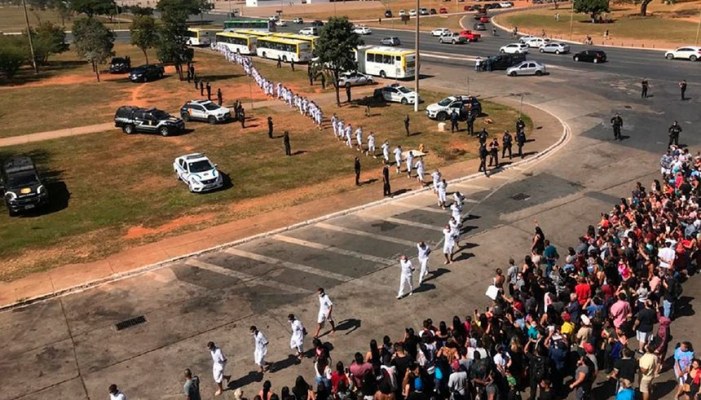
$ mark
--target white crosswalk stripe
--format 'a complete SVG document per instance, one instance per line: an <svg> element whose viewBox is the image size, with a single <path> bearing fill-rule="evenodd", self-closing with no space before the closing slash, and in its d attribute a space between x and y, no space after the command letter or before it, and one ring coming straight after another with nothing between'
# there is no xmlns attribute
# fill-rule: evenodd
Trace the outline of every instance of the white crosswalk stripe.
<svg viewBox="0 0 701 400"><path fill-rule="evenodd" d="M284 242L320 250L332 252L337 254L349 256L384 265L394 265L396 261L348 250L343 249L319 243L312 242L283 235L275 235L271 238Z"/></svg>
<svg viewBox="0 0 701 400"><path fill-rule="evenodd" d="M354 235L359 236L367 237L384 241L413 247L417 244L412 241L391 237L389 236L376 234L354 229L338 226L322 222L315 225L321 228L338 232L346 233Z"/></svg>

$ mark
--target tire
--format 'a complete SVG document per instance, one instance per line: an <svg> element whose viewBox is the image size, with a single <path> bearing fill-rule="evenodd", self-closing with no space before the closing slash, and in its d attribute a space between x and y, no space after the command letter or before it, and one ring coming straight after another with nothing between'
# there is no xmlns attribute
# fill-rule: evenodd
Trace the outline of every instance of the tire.
<svg viewBox="0 0 701 400"><path fill-rule="evenodd" d="M591 61L595 64L597 64L599 62L597 58L595 58Z"/></svg>
<svg viewBox="0 0 701 400"><path fill-rule="evenodd" d="M135 128L133 125L129 124L128 124L123 127L124 134L125 133L130 135L135 133Z"/></svg>
<svg viewBox="0 0 701 400"><path fill-rule="evenodd" d="M697 61L697 56L693 55L689 57L689 60L693 62Z"/></svg>
<svg viewBox="0 0 701 400"><path fill-rule="evenodd" d="M181 118L184 120L182 121L188 122L190 120L190 116L189 113L183 112L182 114L181 112Z"/></svg>
<svg viewBox="0 0 701 400"><path fill-rule="evenodd" d="M556 50L555 53L556 55L560 55L562 53L558 50Z"/></svg>
<svg viewBox="0 0 701 400"><path fill-rule="evenodd" d="M672 54L667 54L665 58L669 60L673 60L674 59L674 55Z"/></svg>
<svg viewBox="0 0 701 400"><path fill-rule="evenodd" d="M541 53L544 53L544 49L540 48L542 49L539 49L540 54Z"/></svg>
<svg viewBox="0 0 701 400"><path fill-rule="evenodd" d="M158 77L160 79L162 79L164 75L162 72L159 72Z"/></svg>
<svg viewBox="0 0 701 400"><path fill-rule="evenodd" d="M579 61L579 57L578 56L574 56L573 59L574 61L578 62Z"/></svg>
<svg viewBox="0 0 701 400"><path fill-rule="evenodd" d="M386 78L386 74L384 70L381 70L379 74L381 76L379 77Z"/></svg>
<svg viewBox="0 0 701 400"><path fill-rule="evenodd" d="M408 104L408 100L406 98L402 98L401 100L401 104L406 105Z"/></svg>
<svg viewBox="0 0 701 400"><path fill-rule="evenodd" d="M514 71L513 71L509 73L509 76L514 77L518 76L516 75L518 74Z"/></svg>
<svg viewBox="0 0 701 400"><path fill-rule="evenodd" d="M447 120L447 113L443 112L440 112L436 115L436 119L439 121L443 121Z"/></svg>
<svg viewBox="0 0 701 400"><path fill-rule="evenodd" d="M500 53L503 54L505 54L505 50L504 49L500 49Z"/></svg>
<svg viewBox="0 0 701 400"><path fill-rule="evenodd" d="M208 119L208 123L212 125L216 124L216 122L217 122L215 117L213 116L209 116Z"/></svg>
<svg viewBox="0 0 701 400"><path fill-rule="evenodd" d="M168 136L170 132L168 128L169 127L163 126L159 128L159 132L163 137Z"/></svg>
<svg viewBox="0 0 701 400"><path fill-rule="evenodd" d="M539 70L538 69L535 73L536 76L542 76L543 74L543 72Z"/></svg>

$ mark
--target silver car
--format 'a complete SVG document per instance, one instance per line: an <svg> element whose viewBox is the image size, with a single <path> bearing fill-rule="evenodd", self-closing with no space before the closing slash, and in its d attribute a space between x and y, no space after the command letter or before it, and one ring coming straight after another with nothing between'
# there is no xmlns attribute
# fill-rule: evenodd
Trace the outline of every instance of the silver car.
<svg viewBox="0 0 701 400"><path fill-rule="evenodd" d="M340 75L338 85L348 87L350 86L369 85L375 83L372 77L368 75L355 71L345 72Z"/></svg>
<svg viewBox="0 0 701 400"><path fill-rule="evenodd" d="M527 60L507 69L506 72L508 76L514 77L520 75L533 75L540 76L546 74L546 69L544 65L532 60Z"/></svg>
<svg viewBox="0 0 701 400"><path fill-rule="evenodd" d="M541 53L545 53L564 54L570 52L570 46L566 44L557 42L550 42L540 46L539 50Z"/></svg>

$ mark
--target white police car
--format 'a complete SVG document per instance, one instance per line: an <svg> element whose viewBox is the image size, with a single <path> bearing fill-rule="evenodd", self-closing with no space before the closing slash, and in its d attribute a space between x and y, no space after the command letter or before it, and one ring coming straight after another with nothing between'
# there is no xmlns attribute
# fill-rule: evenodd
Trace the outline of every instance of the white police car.
<svg viewBox="0 0 701 400"><path fill-rule="evenodd" d="M210 161L206 156L200 153L193 153L178 157L174 160L173 167L178 179L186 183L190 191L198 193L217 189L223 187L223 179L221 173L217 170L217 166Z"/></svg>

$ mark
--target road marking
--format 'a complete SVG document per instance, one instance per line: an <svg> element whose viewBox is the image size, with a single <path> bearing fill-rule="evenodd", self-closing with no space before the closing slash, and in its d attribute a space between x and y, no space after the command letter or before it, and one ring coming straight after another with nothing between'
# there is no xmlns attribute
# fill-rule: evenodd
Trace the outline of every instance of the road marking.
<svg viewBox="0 0 701 400"><path fill-rule="evenodd" d="M359 230L333 225L326 223L322 222L315 225L321 228L334 231L346 233L359 236L368 237L402 245L410 246L414 246L417 244L415 242L383 235L380 235Z"/></svg>
<svg viewBox="0 0 701 400"><path fill-rule="evenodd" d="M411 221L399 218L393 217L386 217L381 219L399 224L407 225L435 231L442 232L443 228L432 225ZM446 212L446 222L449 216Z"/></svg>
<svg viewBox="0 0 701 400"><path fill-rule="evenodd" d="M423 57L443 59L452 59L470 61L476 61L477 57L475 56L470 56L456 55L448 53L440 53L421 51L420 54Z"/></svg>
<svg viewBox="0 0 701 400"><path fill-rule="evenodd" d="M278 234L272 236L273 239L292 244L298 245L315 249L327 251L343 255L349 256L384 265L391 265L395 264L395 261L349 250L342 249L335 247L282 235Z"/></svg>
<svg viewBox="0 0 701 400"><path fill-rule="evenodd" d="M223 251L229 254L258 261L269 264L283 267L289 269L336 280L343 282L348 282L354 279L354 278L347 276L309 266L295 263L257 254L236 248L232 247Z"/></svg>
<svg viewBox="0 0 701 400"><path fill-rule="evenodd" d="M430 206L418 206L410 204L400 202L396 202L392 205L397 205L401 207L418 210L431 212L438 213L445 215L446 215L447 211L439 208L435 208Z"/></svg>
<svg viewBox="0 0 701 400"><path fill-rule="evenodd" d="M452 186L456 186L461 188L474 189L484 191L488 191L493 190L489 187L488 187L477 185L466 183L457 183L452 185Z"/></svg>
<svg viewBox="0 0 701 400"><path fill-rule="evenodd" d="M274 281L267 277L260 277L248 274L196 259L192 258L185 261L186 264L216 273L236 278L242 281L245 285L250 285L254 284L259 285L266 286L288 292L300 294L308 294L313 292L299 287L298 287Z"/></svg>

